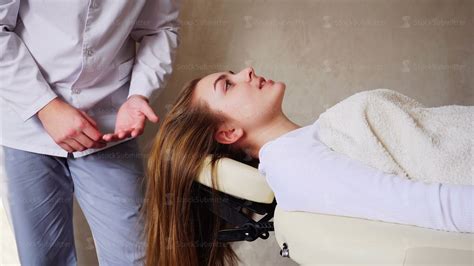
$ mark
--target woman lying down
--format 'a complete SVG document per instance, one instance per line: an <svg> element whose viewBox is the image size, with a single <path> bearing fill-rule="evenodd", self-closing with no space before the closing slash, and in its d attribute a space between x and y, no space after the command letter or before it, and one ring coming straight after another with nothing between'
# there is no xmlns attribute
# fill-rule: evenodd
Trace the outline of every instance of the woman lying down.
<svg viewBox="0 0 474 266"><path fill-rule="evenodd" d="M394 98L381 104L380 97L365 97L365 107L353 104L362 98L354 97L352 110L341 103L335 106L336 113L326 112L311 125L301 127L288 119L281 110L286 84L258 77L250 66L237 73L229 72L214 73L191 81L185 86L172 108L166 116L154 140L148 163L146 202L143 209L146 221L147 265L214 265L235 264L236 256L228 244L216 242L216 231L224 226L218 219L208 219L195 213L191 208L192 184L206 156L211 154L214 162L221 157L242 158L246 155L259 160L258 169L266 178L275 195L279 207L284 210L313 212L362 218L456 232L473 232L474 189L472 185L472 126L464 125L466 116L472 122L473 106L459 109L458 121L452 121L452 125L459 126L459 133L452 144L443 137L457 132L455 128L430 121L425 110L408 97L385 90L375 91ZM409 119L403 108L417 110L418 115ZM437 173L451 173L455 176L438 178ZM337 120L338 113L349 115L348 119ZM198 238L202 240L207 231L209 235L205 242L194 242ZM434 155L421 154L417 149L429 151ZM406 118L406 126L400 123ZM427 142L422 136L430 136ZM203 224L208 226L204 232ZM360 113L359 118L353 113Z"/></svg>

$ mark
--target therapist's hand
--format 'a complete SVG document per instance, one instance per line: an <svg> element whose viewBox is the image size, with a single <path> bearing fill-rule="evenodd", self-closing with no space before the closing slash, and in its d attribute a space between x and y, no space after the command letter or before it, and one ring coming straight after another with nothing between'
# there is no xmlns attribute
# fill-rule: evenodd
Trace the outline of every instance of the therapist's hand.
<svg viewBox="0 0 474 266"><path fill-rule="evenodd" d="M46 131L58 145L68 152L83 151L89 148L103 148L107 143L101 140L102 134L97 128L97 124L87 113L72 106L58 98L54 98L36 114L38 117Z"/></svg>
<svg viewBox="0 0 474 266"><path fill-rule="evenodd" d="M102 139L108 142L121 140L130 137L134 137L138 136L142 134L144 130L146 119L147 119L154 123L158 123L159 119L150 106L146 97L139 95L132 95L123 103L118 112L117 115L115 127L115 132L113 133L103 134Z"/></svg>

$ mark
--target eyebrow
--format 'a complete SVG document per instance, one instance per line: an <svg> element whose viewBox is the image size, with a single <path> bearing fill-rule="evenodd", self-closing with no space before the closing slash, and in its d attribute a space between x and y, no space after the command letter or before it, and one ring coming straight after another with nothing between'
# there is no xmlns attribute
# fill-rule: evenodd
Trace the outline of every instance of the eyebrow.
<svg viewBox="0 0 474 266"><path fill-rule="evenodd" d="M216 86L217 82L218 82L222 79L224 78L229 74L234 74L234 72L230 70L228 70L227 73L222 74L214 81L213 88L214 86L214 91L216 90Z"/></svg>

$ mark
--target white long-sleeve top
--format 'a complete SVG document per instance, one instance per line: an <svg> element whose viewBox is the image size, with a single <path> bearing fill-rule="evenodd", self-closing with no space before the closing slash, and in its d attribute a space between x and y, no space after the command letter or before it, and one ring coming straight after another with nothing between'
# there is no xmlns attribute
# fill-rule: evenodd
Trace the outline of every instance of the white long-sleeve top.
<svg viewBox="0 0 474 266"><path fill-rule="evenodd" d="M412 225L434 229L458 232L473 232L474 208L474 186L453 185L438 183L427 183L408 179L404 177L386 173L345 155L332 150L318 139L318 119L313 124L296 129L264 144L259 151L259 172L266 177L267 182L274 192L279 207L287 211L301 211L360 218Z"/></svg>
<svg viewBox="0 0 474 266"><path fill-rule="evenodd" d="M157 95L151 93L165 87L167 78L171 73L176 49L179 43L178 0L76 0L60 1L6 0L0 2L0 145L43 154L67 157L67 152L54 142L45 130L35 114L54 98L58 97L75 107L86 112L95 119L102 134L114 132L117 111L127 98L135 94L146 96L151 103ZM73 153L73 157L80 157L118 144L129 139L111 143L100 149L88 149L82 152L78 151ZM136 42L140 45L136 51Z"/></svg>

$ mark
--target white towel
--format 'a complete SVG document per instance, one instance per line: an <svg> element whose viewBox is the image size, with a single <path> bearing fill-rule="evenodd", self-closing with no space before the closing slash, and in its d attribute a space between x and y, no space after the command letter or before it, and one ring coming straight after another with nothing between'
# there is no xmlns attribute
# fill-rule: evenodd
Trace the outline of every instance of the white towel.
<svg viewBox="0 0 474 266"><path fill-rule="evenodd" d="M415 100L395 91L387 89L376 89L357 93L343 100L327 110L319 116L320 126L319 136L322 142L334 150L340 152L385 172L404 176L408 178L430 182L472 185L474 178L473 141L474 135L474 106L465 106L455 105L427 108Z"/></svg>

